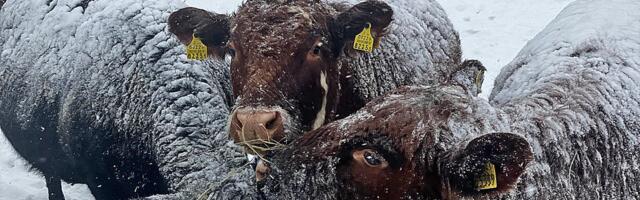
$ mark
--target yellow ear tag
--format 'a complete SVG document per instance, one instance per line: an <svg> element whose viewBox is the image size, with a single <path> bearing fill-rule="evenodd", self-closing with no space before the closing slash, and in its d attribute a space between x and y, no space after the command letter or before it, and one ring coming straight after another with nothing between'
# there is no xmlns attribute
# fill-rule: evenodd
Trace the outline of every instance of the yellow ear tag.
<svg viewBox="0 0 640 200"><path fill-rule="evenodd" d="M369 53L373 51L374 42L374 38L371 34L371 24L367 22L367 27L364 28L362 32L357 35L356 36L354 42L353 48L360 51L369 52Z"/></svg>
<svg viewBox="0 0 640 200"><path fill-rule="evenodd" d="M484 172L478 177L477 177L475 185L478 191L483 190L493 189L497 188L497 181L495 167L496 166L489 162L487 162L484 167Z"/></svg>
<svg viewBox="0 0 640 200"><path fill-rule="evenodd" d="M204 45L201 39L196 37L193 35L191 43L187 46L187 55L188 59L197 60L204 60L208 58L207 47L208 46Z"/></svg>
<svg viewBox="0 0 640 200"><path fill-rule="evenodd" d="M476 75L475 82L475 83L478 88L481 88L482 87L482 83L485 71L483 70L482 70Z"/></svg>

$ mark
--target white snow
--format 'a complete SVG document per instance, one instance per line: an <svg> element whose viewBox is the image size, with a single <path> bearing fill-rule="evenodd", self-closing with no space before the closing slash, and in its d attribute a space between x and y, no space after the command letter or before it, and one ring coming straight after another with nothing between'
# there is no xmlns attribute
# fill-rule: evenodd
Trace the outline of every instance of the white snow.
<svg viewBox="0 0 640 200"><path fill-rule="evenodd" d="M440 0L439 2L447 12L455 27L460 33L465 58L481 60L488 69L483 88L483 97L487 97L493 86L494 80L502 67L512 60L525 43L532 38L572 0L513 0L509 1L501 0ZM0 131L0 200L15 200L46 199L47 195L44 179L38 173L30 171L26 163L16 155L14 151ZM229 13L236 9L243 0L184 0L187 4L203 8L220 13ZM85 185L78 184L73 186L64 183L63 188L67 199L92 199L90 192Z"/></svg>
<svg viewBox="0 0 640 200"><path fill-rule="evenodd" d="M17 155L1 131L0 132L0 200L41 200L47 198L47 192L45 180L39 173L30 171L27 163ZM62 187L64 193L67 200L88 200L93 199L87 186L83 184L77 184L73 185L64 183Z"/></svg>
<svg viewBox="0 0 640 200"><path fill-rule="evenodd" d="M446 11L456 29L460 34L463 56L468 59L476 59L481 61L487 69L481 96L487 98L492 90L496 76L500 73L500 69L511 61L525 44L544 28L561 10L574 0L480 0L441 0L440 3Z"/></svg>

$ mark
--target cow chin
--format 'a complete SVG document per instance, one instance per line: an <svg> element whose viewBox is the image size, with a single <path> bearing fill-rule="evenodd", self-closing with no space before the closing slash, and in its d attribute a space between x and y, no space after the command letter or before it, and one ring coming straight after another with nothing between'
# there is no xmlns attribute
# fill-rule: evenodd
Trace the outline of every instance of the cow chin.
<svg viewBox="0 0 640 200"><path fill-rule="evenodd" d="M246 152L250 154L259 154L263 155L273 150L284 148L286 144L300 134L302 129L300 120L295 115L279 106L238 106L233 111L228 121L229 136L233 139L235 143L244 147Z"/></svg>

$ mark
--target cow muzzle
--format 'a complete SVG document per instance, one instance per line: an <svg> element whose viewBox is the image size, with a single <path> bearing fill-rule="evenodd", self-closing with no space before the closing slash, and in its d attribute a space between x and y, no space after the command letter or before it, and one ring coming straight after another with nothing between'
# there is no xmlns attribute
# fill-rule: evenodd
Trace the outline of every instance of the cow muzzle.
<svg viewBox="0 0 640 200"><path fill-rule="evenodd" d="M236 143L244 147L247 153L261 155L282 145L281 142L285 139L284 126L284 120L281 112L275 110L265 109L261 109L241 108L243 109L238 109L232 114L229 131L230 136L234 141Z"/></svg>

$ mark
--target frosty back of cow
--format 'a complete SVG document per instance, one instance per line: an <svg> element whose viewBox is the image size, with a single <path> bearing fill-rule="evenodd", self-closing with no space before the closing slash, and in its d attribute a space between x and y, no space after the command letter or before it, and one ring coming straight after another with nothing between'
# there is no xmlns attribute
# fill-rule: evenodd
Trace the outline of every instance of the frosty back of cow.
<svg viewBox="0 0 640 200"><path fill-rule="evenodd" d="M181 44L167 30L166 22L171 12L186 6L181 0L100 0L86 1L64 0L53 1L39 0L16 0L5 3L0 14L0 118L0 126L17 152L46 177L50 199L62 199L60 179L72 183L87 183L95 198L101 200L128 199L156 195L162 199L189 199L208 191L210 185L220 182L232 169L245 163L241 150L227 141L225 127L231 103L228 65L221 62L200 62L188 60ZM251 189L250 171L239 168L229 182L241 181L242 189L233 184L228 184L229 191L221 192L240 198Z"/></svg>

